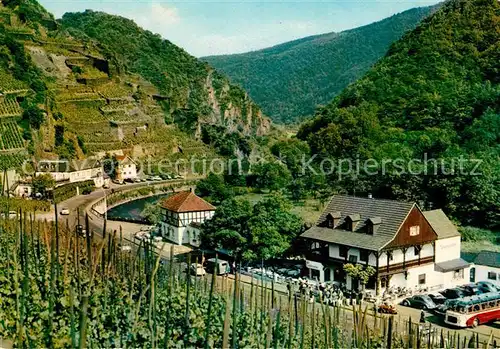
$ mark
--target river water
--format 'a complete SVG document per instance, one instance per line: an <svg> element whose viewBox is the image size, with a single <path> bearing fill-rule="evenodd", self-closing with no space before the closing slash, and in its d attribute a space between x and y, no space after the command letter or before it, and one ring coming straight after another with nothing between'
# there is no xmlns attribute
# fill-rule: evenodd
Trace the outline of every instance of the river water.
<svg viewBox="0 0 500 349"><path fill-rule="evenodd" d="M113 208L109 209L107 213L108 219L113 220L136 221L142 220L141 213L145 207L147 203L156 204L167 197L172 194L159 194L161 195L156 195L145 198L135 200L116 206Z"/></svg>

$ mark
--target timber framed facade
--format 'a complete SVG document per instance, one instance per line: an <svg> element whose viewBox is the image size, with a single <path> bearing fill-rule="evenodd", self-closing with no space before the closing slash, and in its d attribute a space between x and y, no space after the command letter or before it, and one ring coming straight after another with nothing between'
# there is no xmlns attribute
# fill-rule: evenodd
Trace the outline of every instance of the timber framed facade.
<svg viewBox="0 0 500 349"><path fill-rule="evenodd" d="M322 282L327 281L345 283L348 289L359 289L359 283L344 273L343 266L348 263L374 267L375 272L366 287L378 291L392 286L399 287L438 289L450 284L466 284L466 270L470 265L460 258L460 234L441 210L424 212L414 203L344 196L334 196L316 224L301 235L307 247L306 258L314 263L309 263L311 278L316 278Z"/></svg>

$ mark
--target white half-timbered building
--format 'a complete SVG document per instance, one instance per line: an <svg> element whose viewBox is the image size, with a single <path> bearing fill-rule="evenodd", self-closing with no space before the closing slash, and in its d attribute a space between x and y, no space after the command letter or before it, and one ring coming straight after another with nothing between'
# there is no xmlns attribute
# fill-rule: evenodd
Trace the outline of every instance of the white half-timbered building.
<svg viewBox="0 0 500 349"><path fill-rule="evenodd" d="M172 195L162 202L162 220L160 224L160 229L163 237L179 245L186 244L197 247L200 245L200 233L199 226L206 220L212 218L216 208L212 205L201 198L191 191L184 191Z"/></svg>

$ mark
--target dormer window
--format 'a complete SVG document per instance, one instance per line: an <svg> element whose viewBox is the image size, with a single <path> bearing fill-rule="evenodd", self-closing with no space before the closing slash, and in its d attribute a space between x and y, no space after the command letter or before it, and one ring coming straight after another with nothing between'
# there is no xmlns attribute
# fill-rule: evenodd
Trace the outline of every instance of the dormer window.
<svg viewBox="0 0 500 349"><path fill-rule="evenodd" d="M367 220L367 233L371 235L373 235L378 229L379 228L382 221L381 217L372 217Z"/></svg>
<svg viewBox="0 0 500 349"><path fill-rule="evenodd" d="M341 217L341 213L339 212L333 212L328 214L326 218L327 227L332 229L336 227L337 226L339 222Z"/></svg>
<svg viewBox="0 0 500 349"><path fill-rule="evenodd" d="M355 230L358 223L361 219L360 215L358 214L353 214L346 217L346 229L352 231L354 231Z"/></svg>

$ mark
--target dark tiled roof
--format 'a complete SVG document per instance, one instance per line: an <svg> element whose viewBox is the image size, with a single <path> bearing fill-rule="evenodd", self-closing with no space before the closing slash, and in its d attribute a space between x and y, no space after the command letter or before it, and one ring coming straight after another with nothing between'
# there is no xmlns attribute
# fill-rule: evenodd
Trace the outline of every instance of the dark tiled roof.
<svg viewBox="0 0 500 349"><path fill-rule="evenodd" d="M447 272L466 268L470 266L470 263L461 258L457 258L459 259L450 260L445 262L435 264L435 271L443 272Z"/></svg>
<svg viewBox="0 0 500 349"><path fill-rule="evenodd" d="M387 243L387 239L384 237L377 236L377 234L371 235L361 233L351 232L343 230L316 226L309 229L300 236L302 237L331 243L335 243L353 247L377 251L383 246Z"/></svg>
<svg viewBox="0 0 500 349"><path fill-rule="evenodd" d="M130 156L124 155L120 155L116 156L116 159L119 163L124 164L128 164L130 163L135 164L134 160L129 157Z"/></svg>
<svg viewBox="0 0 500 349"><path fill-rule="evenodd" d="M474 261L475 264L479 265L483 265L493 267L500 268L500 252L486 251L481 251L477 256Z"/></svg>
<svg viewBox="0 0 500 349"><path fill-rule="evenodd" d="M316 226L311 228L301 235L303 237L328 242L373 250L379 250L393 240L400 227L415 204L411 203L398 201L345 196L340 196L336 195L331 200L319 219ZM327 214L337 212L341 212L341 219L335 229L327 228L326 223ZM346 230L346 216L360 215L360 220L353 231ZM373 235L367 233L368 218L377 221L382 221Z"/></svg>
<svg viewBox="0 0 500 349"><path fill-rule="evenodd" d="M477 257L478 253L470 252L463 252L462 250L461 254L461 258L471 263L474 262L475 258Z"/></svg>
<svg viewBox="0 0 500 349"><path fill-rule="evenodd" d="M214 206L207 202L190 191L184 191L173 195L168 198L162 202L162 207L170 211L181 213L185 212L208 211L212 211L216 209Z"/></svg>
<svg viewBox="0 0 500 349"><path fill-rule="evenodd" d="M423 214L438 236L438 239L441 239L453 237L460 236L460 234L454 224L450 221L446 215L440 208L435 210L423 212Z"/></svg>

